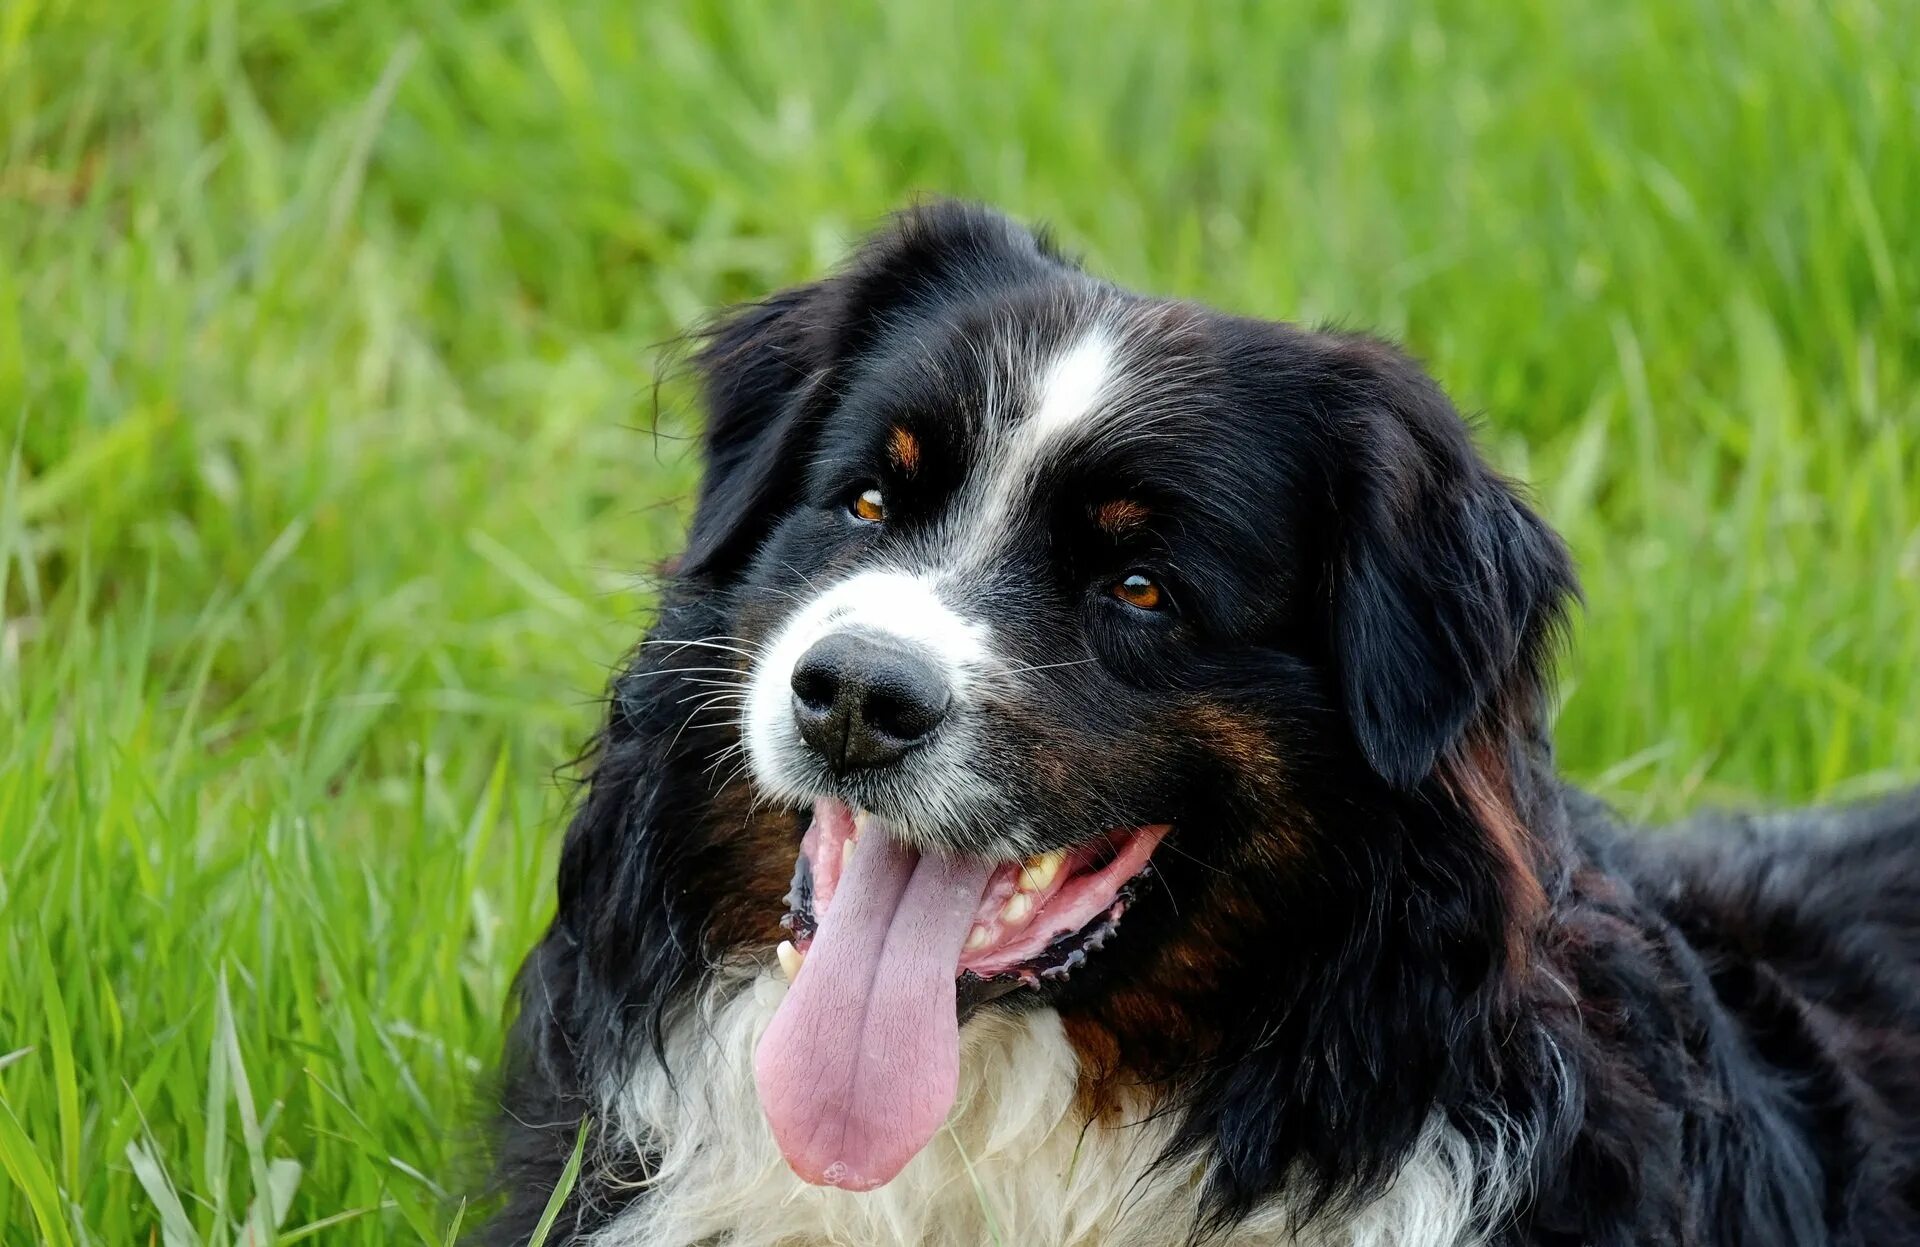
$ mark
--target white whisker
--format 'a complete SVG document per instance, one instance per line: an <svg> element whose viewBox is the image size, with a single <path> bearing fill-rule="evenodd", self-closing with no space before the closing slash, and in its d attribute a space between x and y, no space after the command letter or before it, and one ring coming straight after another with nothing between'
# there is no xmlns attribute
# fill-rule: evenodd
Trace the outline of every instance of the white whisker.
<svg viewBox="0 0 1920 1247"><path fill-rule="evenodd" d="M1099 659L1090 657L1083 659L1011 668L1003 670L998 674L1007 675L1015 675L1062 668L1078 666L1096 663Z"/></svg>

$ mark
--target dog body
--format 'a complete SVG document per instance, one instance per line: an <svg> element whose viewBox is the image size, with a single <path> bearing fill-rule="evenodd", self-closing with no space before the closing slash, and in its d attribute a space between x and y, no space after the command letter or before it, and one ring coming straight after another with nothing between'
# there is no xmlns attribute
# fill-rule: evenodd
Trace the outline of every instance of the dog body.
<svg viewBox="0 0 1920 1247"><path fill-rule="evenodd" d="M585 1163L559 1227L577 1242L636 1247L722 1243L1183 1243L1208 1235L1255 1244L1876 1244L1920 1241L1920 798L1781 822L1725 820L1641 840L1555 776L1543 712L1545 667L1575 580L1558 539L1484 463L1446 397L1412 362L1374 340L1237 318L1125 292L1088 277L1020 227L973 207L938 205L906 213L837 275L741 311L714 330L699 358L709 410L707 479L654 631L619 678L562 860L556 921L524 968L505 1082L499 1177L509 1200L488 1241L525 1242L587 1121Z"/></svg>

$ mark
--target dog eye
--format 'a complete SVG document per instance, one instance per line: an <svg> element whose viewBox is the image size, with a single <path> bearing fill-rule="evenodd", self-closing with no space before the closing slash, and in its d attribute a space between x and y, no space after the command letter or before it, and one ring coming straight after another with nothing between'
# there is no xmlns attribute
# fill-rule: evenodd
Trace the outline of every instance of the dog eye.
<svg viewBox="0 0 1920 1247"><path fill-rule="evenodd" d="M878 488L868 488L857 495L849 505L849 510L856 518L869 523L882 523L886 516L886 508L884 496Z"/></svg>
<svg viewBox="0 0 1920 1247"><path fill-rule="evenodd" d="M1110 590L1113 596L1126 603L1141 610L1156 611L1162 608L1165 603L1165 596L1160 585L1148 576L1140 573L1132 573L1115 583Z"/></svg>

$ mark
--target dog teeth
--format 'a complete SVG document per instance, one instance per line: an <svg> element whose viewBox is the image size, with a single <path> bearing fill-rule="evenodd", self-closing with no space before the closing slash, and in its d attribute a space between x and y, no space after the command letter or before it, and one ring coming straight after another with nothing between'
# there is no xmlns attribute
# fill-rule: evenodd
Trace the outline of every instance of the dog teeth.
<svg viewBox="0 0 1920 1247"><path fill-rule="evenodd" d="M1007 901L1000 915L1000 920L1011 925L1023 923L1031 916L1034 906L1032 897L1028 892L1016 891Z"/></svg>
<svg viewBox="0 0 1920 1247"><path fill-rule="evenodd" d="M855 840L849 836L843 843L840 859L840 867L843 872L848 868L855 848Z"/></svg>
<svg viewBox="0 0 1920 1247"><path fill-rule="evenodd" d="M783 940L777 946L776 953L781 970L789 983L794 981L804 961L805 955L790 941Z"/></svg>
<svg viewBox="0 0 1920 1247"><path fill-rule="evenodd" d="M1017 887L1022 892L1039 892L1045 890L1056 878L1064 863L1064 853L1053 851L1029 858L1023 863Z"/></svg>
<svg viewBox="0 0 1920 1247"><path fill-rule="evenodd" d="M966 951L978 951L986 947L991 941L992 936L989 928L983 924L975 924L971 929L965 944Z"/></svg>

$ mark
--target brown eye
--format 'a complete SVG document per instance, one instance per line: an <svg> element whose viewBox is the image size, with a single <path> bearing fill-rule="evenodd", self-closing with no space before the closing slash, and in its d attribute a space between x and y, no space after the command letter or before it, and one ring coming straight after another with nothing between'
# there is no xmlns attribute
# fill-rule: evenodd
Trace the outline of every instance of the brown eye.
<svg viewBox="0 0 1920 1247"><path fill-rule="evenodd" d="M1111 590L1113 596L1141 610L1157 610L1163 605L1164 596L1161 588L1154 580L1140 573L1134 573L1115 583Z"/></svg>
<svg viewBox="0 0 1920 1247"><path fill-rule="evenodd" d="M885 500L881 491L875 488L869 488L860 493L851 504L850 509L853 515L864 522L877 523L884 521L886 514Z"/></svg>

